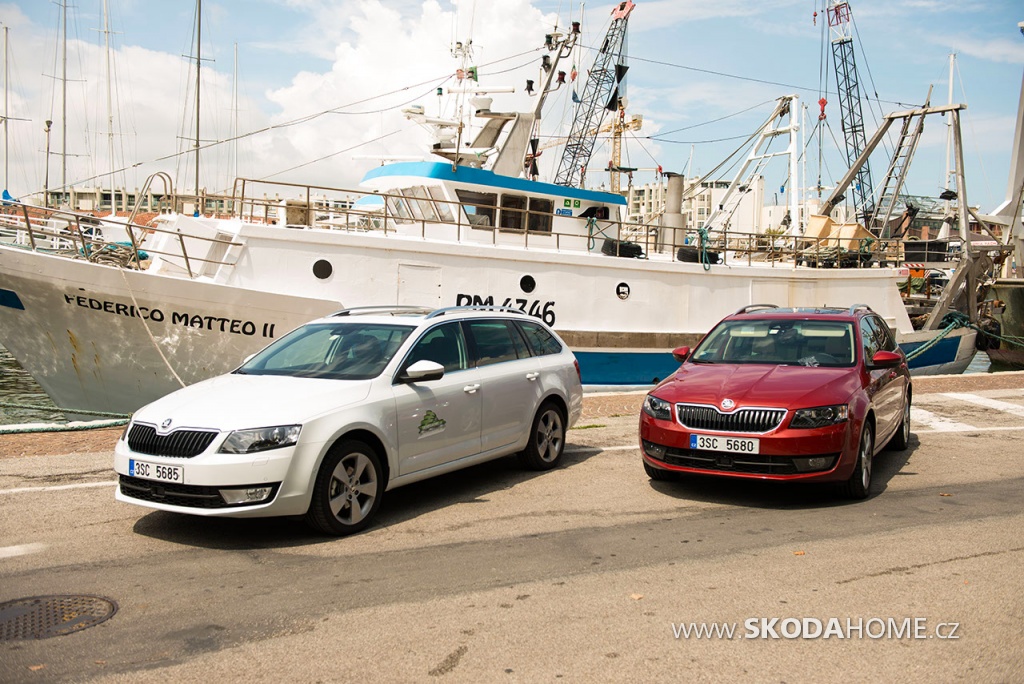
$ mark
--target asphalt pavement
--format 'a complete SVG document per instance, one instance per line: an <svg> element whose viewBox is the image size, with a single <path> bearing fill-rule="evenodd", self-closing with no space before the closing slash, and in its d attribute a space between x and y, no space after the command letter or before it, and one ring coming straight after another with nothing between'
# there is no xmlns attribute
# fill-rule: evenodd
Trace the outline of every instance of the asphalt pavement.
<svg viewBox="0 0 1024 684"><path fill-rule="evenodd" d="M654 484L644 475L636 442L636 394L612 398L570 431L565 465L548 473L525 472L512 457L388 492L377 525L354 537L330 540L291 520L210 520L151 511L113 501L112 452L57 454L0 459L0 601L68 595L105 597L116 603L117 613L98 625L49 639L0 641L0 681L194 682L247 681L338 682L738 681L765 682L951 681L1024 682L1024 602L1022 596L1024 456L1024 389L933 388L916 393L910 448L878 457L873 495L860 503L837 499L833 488L693 478Z"/></svg>

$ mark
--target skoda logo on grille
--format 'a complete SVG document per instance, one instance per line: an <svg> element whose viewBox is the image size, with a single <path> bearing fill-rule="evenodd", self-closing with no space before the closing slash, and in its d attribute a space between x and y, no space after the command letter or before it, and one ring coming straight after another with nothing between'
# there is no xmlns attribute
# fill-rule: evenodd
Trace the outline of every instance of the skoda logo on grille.
<svg viewBox="0 0 1024 684"><path fill-rule="evenodd" d="M735 403L732 399L726 398L721 403L721 407L725 410L730 410L735 407Z"/></svg>
<svg viewBox="0 0 1024 684"><path fill-rule="evenodd" d="M161 430L165 430L170 427L172 423L172 419L167 419L162 422L160 426ZM724 407L724 402L723 405Z"/></svg>

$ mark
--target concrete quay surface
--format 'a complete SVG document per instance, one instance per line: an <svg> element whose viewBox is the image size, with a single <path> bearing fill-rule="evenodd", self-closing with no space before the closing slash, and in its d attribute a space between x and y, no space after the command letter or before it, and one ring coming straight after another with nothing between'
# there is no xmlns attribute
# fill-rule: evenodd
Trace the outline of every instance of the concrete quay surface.
<svg viewBox="0 0 1024 684"><path fill-rule="evenodd" d="M213 520L162 513L114 502L111 448L66 450L57 434L0 460L0 603L34 596L97 595L115 600L119 610L107 621L76 633L40 640L0 640L0 682L418 681L427 682L647 681L856 682L870 680L1024 682L1024 540L1019 531L1024 523L1024 373L916 378L910 448L878 456L872 497L863 502L842 501L831 488L693 478L667 483L651 483L641 468L635 427L643 392L587 395L583 420L569 433L565 465L544 474L523 471L512 457L386 493L377 524L359 536L327 539L292 520ZM0 448L18 436L0 436Z"/></svg>

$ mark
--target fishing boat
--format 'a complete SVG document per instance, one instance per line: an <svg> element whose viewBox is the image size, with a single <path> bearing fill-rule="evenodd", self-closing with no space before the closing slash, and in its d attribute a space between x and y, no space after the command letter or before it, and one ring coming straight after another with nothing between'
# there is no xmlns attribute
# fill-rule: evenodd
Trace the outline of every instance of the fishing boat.
<svg viewBox="0 0 1024 684"><path fill-rule="evenodd" d="M927 326L914 327L901 288L910 275L901 241L853 235L829 218L839 187L812 230L773 238L724 227L686 228L678 204L685 190L680 176L669 176L669 206L656 225L627 224L622 194L576 187L593 145L596 109L578 112L554 183L537 178L535 133L547 94L567 85L557 65L570 52L580 29L548 35L529 109L522 111L493 110L486 90L466 78L461 86L472 93L477 134L464 142L457 121L425 121L440 131L431 149L437 161L389 163L367 172L360 188L345 189L237 180L226 216L207 216L181 211L188 198L166 188L174 209L146 225L110 218L89 227L83 215L14 203L2 219L13 239L0 246L0 341L69 417L128 412L174 389L228 371L245 358L307 320L344 309L383 305L440 306L465 305L516 307L552 325L575 351L587 386L647 386L667 376L677 367L670 350L695 343L724 313L761 302L801 308L865 302L886 319L918 374L963 372L975 354L975 329L941 324L978 278L979 246L962 249L949 294L930 303ZM581 103L597 103L612 93L621 76L615 59L632 3L617 4L605 44L608 59L593 66ZM784 96L760 133L765 139L798 134L796 96ZM291 199L267 201L263 186L287 190ZM410 117L428 118L414 108Z"/></svg>

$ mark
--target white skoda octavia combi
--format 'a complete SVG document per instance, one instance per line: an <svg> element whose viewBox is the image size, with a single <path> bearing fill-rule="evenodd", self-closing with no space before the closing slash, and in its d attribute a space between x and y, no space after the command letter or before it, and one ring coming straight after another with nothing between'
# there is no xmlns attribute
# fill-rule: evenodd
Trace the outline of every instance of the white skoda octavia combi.
<svg viewBox="0 0 1024 684"><path fill-rule="evenodd" d="M580 416L583 401L578 364L573 354L550 328L533 317L494 307L456 307L431 311L409 307L368 307L348 310L306 324L265 348L231 373L178 390L138 410L115 447L115 469L119 476L116 500L177 513L233 517L302 516L317 529L336 536L359 531L371 521L388 489L517 452L527 467L544 471L557 465L563 453L566 431Z"/></svg>

